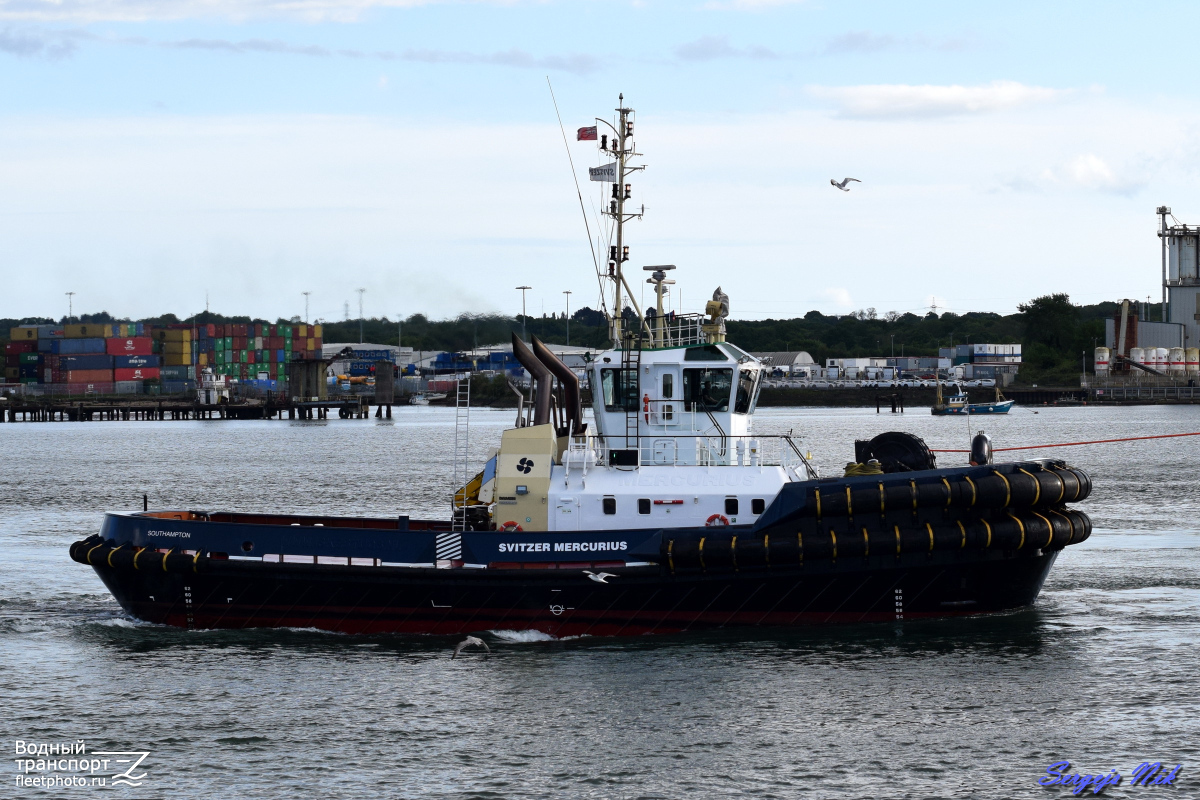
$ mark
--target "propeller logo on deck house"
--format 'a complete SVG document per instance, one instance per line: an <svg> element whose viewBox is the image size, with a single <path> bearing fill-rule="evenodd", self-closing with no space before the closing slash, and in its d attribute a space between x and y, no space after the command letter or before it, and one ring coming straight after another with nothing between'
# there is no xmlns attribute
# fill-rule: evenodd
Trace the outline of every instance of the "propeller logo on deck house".
<svg viewBox="0 0 1200 800"><path fill-rule="evenodd" d="M14 747L17 770L16 787L42 789L86 787L141 786L149 775L141 764L150 756L150 751L94 751L89 754L84 740L46 743L15 740Z"/></svg>

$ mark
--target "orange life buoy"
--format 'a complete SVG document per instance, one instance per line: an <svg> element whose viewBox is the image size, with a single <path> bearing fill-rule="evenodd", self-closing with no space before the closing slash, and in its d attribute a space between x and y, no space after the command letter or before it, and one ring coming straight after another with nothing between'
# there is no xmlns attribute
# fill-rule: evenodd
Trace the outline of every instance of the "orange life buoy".
<svg viewBox="0 0 1200 800"><path fill-rule="evenodd" d="M729 519L722 514L716 513L709 517L706 522L706 526L718 526L716 525L727 526L730 524Z"/></svg>
<svg viewBox="0 0 1200 800"><path fill-rule="evenodd" d="M498 530L508 532L522 532L523 530L522 526L515 521L507 521L500 526Z"/></svg>

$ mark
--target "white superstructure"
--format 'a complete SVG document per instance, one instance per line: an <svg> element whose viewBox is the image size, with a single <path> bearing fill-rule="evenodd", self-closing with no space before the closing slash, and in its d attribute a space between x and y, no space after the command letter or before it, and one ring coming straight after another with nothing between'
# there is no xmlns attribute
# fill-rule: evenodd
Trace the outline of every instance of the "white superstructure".
<svg viewBox="0 0 1200 800"><path fill-rule="evenodd" d="M584 366L592 400L593 428L584 423L577 375L535 338L531 347L513 335L514 354L530 375L534 397L522 400L516 426L503 434L501 447L482 472L455 494L456 507L475 506L470 526L554 531L613 530L752 524L788 482L818 477L789 436L758 437L753 431L753 415L765 372L763 362L724 339L730 299L718 287L702 314L678 314L664 309L674 265L644 266L655 292L655 308L639 309L622 266L630 257L623 231L624 223L643 214L625 212L633 188L625 179L640 168L626 163L635 153L632 109L620 107L615 126L598 119L612 134L597 135L599 126L580 130L580 139L598 139L602 158L614 158L613 165L593 172L613 187L604 214L613 222L607 265L597 265L598 276L612 291L604 300L613 345Z"/></svg>

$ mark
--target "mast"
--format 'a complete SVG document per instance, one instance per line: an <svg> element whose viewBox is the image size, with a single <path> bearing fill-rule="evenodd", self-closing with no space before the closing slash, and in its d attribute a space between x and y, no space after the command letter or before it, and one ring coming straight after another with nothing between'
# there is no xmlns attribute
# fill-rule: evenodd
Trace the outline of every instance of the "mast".
<svg viewBox="0 0 1200 800"><path fill-rule="evenodd" d="M607 135L601 137L600 152L611 153L615 158L615 180L607 209L603 213L613 219L616 227L615 244L610 246L608 265L608 276L614 283L614 300L611 323L611 334L615 345L620 346L622 335L623 287L640 320L643 316L624 275L623 264L629 260L629 249L625 242L623 231L623 222L644 216L644 205L636 213L626 213L625 204L631 197L632 185L626 181L632 172L644 169L644 165L630 166L628 162L631 157L640 156L633 141L634 110L624 106L623 92L619 97L618 117L616 128L603 119L596 118L614 131L610 148Z"/></svg>

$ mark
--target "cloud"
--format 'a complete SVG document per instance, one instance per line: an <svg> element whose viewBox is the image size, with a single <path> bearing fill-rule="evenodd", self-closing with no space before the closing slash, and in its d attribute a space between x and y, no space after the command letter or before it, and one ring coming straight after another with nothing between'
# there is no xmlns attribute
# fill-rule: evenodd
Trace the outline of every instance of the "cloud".
<svg viewBox="0 0 1200 800"><path fill-rule="evenodd" d="M0 0L0 19L15 19L48 22L85 22L112 21L133 22L206 18L221 18L239 20L276 17L299 18L312 21L354 21L373 8L405 8L447 3L456 0Z"/></svg>
<svg viewBox="0 0 1200 800"><path fill-rule="evenodd" d="M854 304L850 293L847 289L840 287L830 287L821 291L819 295L830 301L836 307L840 309L847 309L852 308Z"/></svg>
<svg viewBox="0 0 1200 800"><path fill-rule="evenodd" d="M830 101L835 105L838 117L853 118L928 118L992 112L1059 99L1067 95L1069 91L1026 85L1011 81L994 81L988 84L976 86L953 86L888 84L839 87L811 86L806 89L811 96Z"/></svg>
<svg viewBox="0 0 1200 800"><path fill-rule="evenodd" d="M485 54L432 50L407 50L399 53L383 52L373 54L386 60L414 61L428 63L488 64L524 68L551 69L577 73L586 73L598 70L602 62L593 56L583 54L537 57L515 48L507 51Z"/></svg>
<svg viewBox="0 0 1200 800"><path fill-rule="evenodd" d="M1117 174L1107 162L1092 153L1078 155L1058 171L1048 171L1046 178L1072 184L1081 188L1128 197L1134 195L1145 186L1145 181L1141 181Z"/></svg>
<svg viewBox="0 0 1200 800"><path fill-rule="evenodd" d="M896 49L914 49L952 51L965 49L968 45L967 39L953 39L933 40L921 35L905 37L899 37L887 34L875 34L869 31L858 31L847 33L829 40L824 50L825 55L856 54L871 54Z"/></svg>
<svg viewBox="0 0 1200 800"><path fill-rule="evenodd" d="M753 58L768 59L777 57L774 52L766 48L758 46L746 48L736 48L730 45L728 36L705 36L691 42L683 44L676 48L675 53L678 58L691 61L704 61L725 58Z"/></svg>
<svg viewBox="0 0 1200 800"><path fill-rule="evenodd" d="M81 30L60 32L57 39L37 33L12 34L0 30L0 51L22 56L41 55L52 58L69 56L75 52L78 40L115 45L218 52L234 55L269 54L322 58L376 59L386 61L404 61L434 64L483 64L542 70L553 70L584 74L600 69L602 63L598 58L585 54L536 56L515 48L493 53L478 53L417 49L398 51L366 51L340 48L334 49L316 45L292 43L280 40L254 39L237 40L204 38L194 38L178 40L155 40L143 37L112 37Z"/></svg>
<svg viewBox="0 0 1200 800"><path fill-rule="evenodd" d="M0 29L0 52L21 57L41 57L54 60L71 56L77 48L76 42L69 38L52 35L45 35L37 31L24 31L12 28Z"/></svg>

